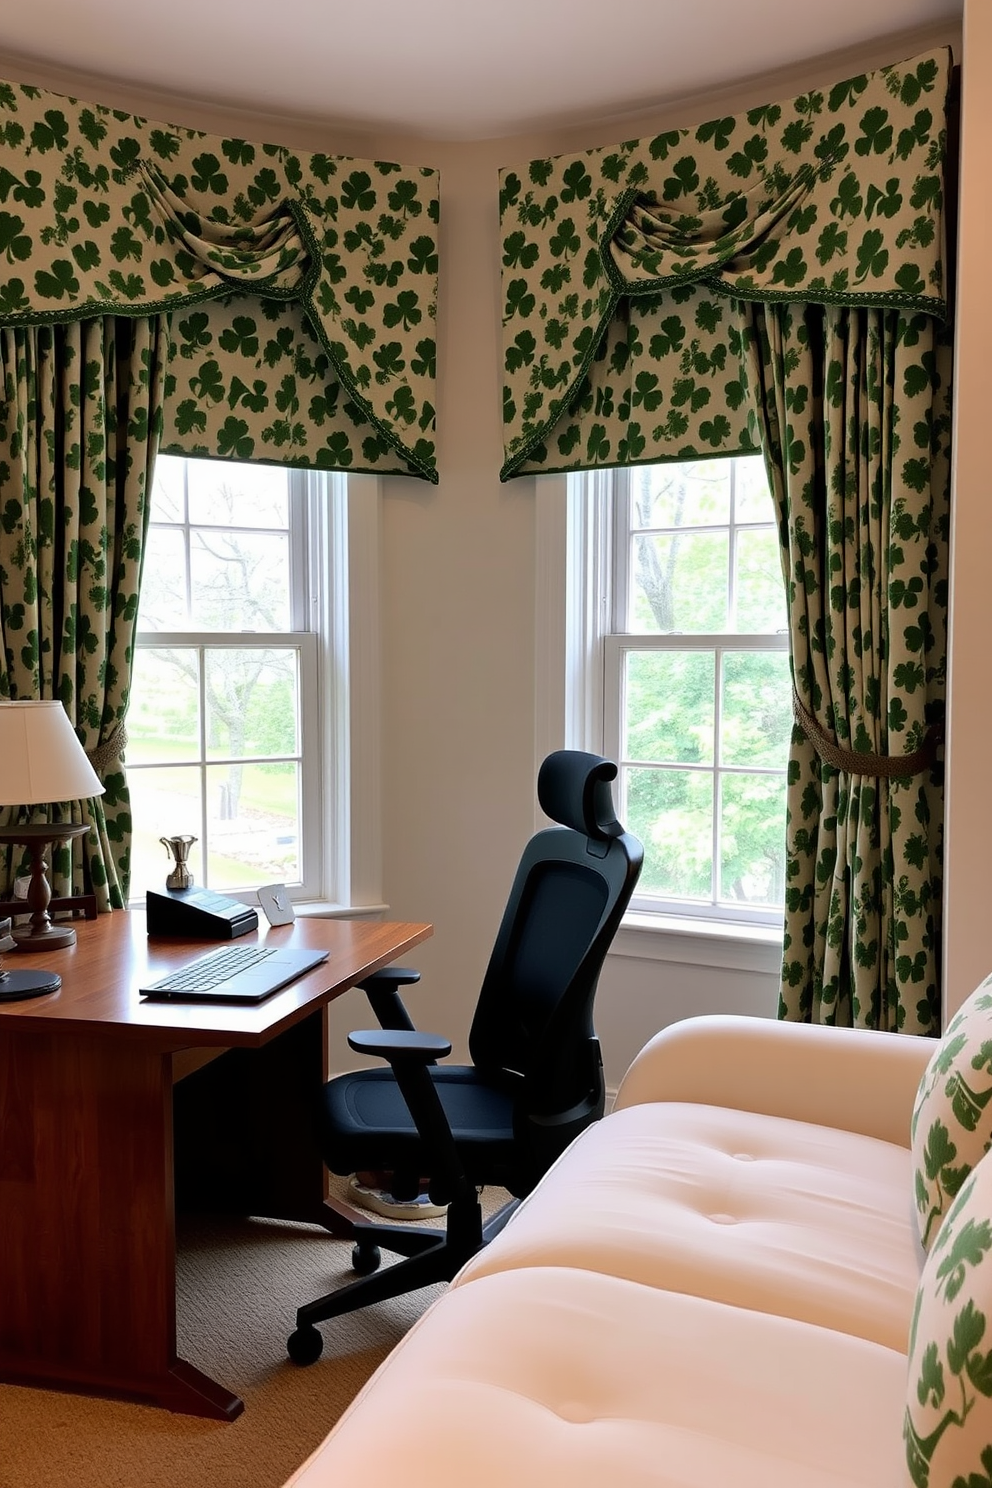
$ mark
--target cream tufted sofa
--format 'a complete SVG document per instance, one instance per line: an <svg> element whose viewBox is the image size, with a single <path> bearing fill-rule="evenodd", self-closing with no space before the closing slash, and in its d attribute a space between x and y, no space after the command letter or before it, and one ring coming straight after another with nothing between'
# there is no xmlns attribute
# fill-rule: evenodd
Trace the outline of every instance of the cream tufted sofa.
<svg viewBox="0 0 992 1488"><path fill-rule="evenodd" d="M720 1016L694 1018L665 1029L640 1052L623 1081L613 1112L575 1141L491 1246L475 1257L386 1360L318 1449L289 1482L296 1488L329 1488L350 1480L408 1488L608 1488L854 1488L951 1488L955 1473L927 1478L928 1462L910 1478L903 1435L907 1398L945 1418L958 1396L930 1391L927 1360L909 1360L911 1325L925 1262L919 1214L928 1207L914 1168L910 1131L918 1090L945 1085L932 1040ZM981 1394L968 1420L987 1430L992 1402ZM940 1244L931 1237L931 1271L939 1291ZM961 1226L945 1225L953 1250L959 1251ZM983 1191L992 1206L992 1167ZM992 1391L992 1325L987 1364ZM923 1163L921 1131L914 1159ZM963 1476L967 1488L987 1482Z"/></svg>

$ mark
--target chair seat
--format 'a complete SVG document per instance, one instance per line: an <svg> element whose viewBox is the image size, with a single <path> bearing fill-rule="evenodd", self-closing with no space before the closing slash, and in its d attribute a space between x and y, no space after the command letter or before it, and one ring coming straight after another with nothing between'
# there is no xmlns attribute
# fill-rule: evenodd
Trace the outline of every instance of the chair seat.
<svg viewBox="0 0 992 1488"><path fill-rule="evenodd" d="M324 1086L320 1123L320 1134L327 1133L325 1158L331 1170L342 1176L363 1168L413 1168L423 1172L422 1141L390 1068L373 1068L341 1075ZM437 1065L429 1070L454 1136L469 1168L479 1183L499 1183L514 1159L513 1099L510 1088L483 1080L472 1066Z"/></svg>

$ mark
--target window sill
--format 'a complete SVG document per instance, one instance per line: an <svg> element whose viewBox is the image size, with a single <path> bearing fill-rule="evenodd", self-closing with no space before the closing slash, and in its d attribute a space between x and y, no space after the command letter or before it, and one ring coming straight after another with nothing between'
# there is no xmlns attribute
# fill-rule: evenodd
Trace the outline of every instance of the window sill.
<svg viewBox="0 0 992 1488"><path fill-rule="evenodd" d="M745 924L699 918L631 912L625 916L610 951L611 955L733 970L779 975L782 957L782 930L779 926Z"/></svg>
<svg viewBox="0 0 992 1488"><path fill-rule="evenodd" d="M293 907L297 918L312 918L333 919L342 918L353 919L378 918L388 910L389 906L385 904L359 905L352 906L344 905L330 901L303 901L294 903Z"/></svg>

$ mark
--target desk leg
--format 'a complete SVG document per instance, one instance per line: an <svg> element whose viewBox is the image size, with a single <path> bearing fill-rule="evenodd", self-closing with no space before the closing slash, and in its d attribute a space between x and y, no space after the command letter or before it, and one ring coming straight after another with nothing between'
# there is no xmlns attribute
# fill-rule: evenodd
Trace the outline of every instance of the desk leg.
<svg viewBox="0 0 992 1488"><path fill-rule="evenodd" d="M240 1399L176 1356L175 1243L170 1055L143 1050L136 1041L67 1036L0 1033L0 1380L145 1401L176 1411L231 1420L244 1409Z"/></svg>

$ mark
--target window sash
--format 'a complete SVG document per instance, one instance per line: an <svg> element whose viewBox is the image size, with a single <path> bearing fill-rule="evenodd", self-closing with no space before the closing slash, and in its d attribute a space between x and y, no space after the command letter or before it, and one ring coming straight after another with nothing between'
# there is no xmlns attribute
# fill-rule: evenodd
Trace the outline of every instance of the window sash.
<svg viewBox="0 0 992 1488"><path fill-rule="evenodd" d="M785 767L723 763L718 745L721 735L723 701L722 660L725 653L787 653L788 637L783 633L739 633L613 634L602 636L603 664L603 745L605 754L616 762L620 773L618 809L622 820L627 820L627 788L632 770L657 768L690 771L711 777L713 784L711 897L685 898L636 891L630 902L630 912L741 920L756 924L780 924L782 912L780 907L732 903L720 897L722 851L719 785L722 778L735 775L764 775L777 780L784 777ZM648 761L632 759L623 750L626 712L625 685L627 655L640 652L670 653L691 651L714 656L714 752L710 762Z"/></svg>
<svg viewBox="0 0 992 1488"><path fill-rule="evenodd" d="M298 759L299 835L299 879L287 885L293 899L324 904L329 911L352 908L356 892L361 903L380 907L380 874L378 748L378 704L371 695L378 682L377 575L368 573L378 545L379 481L287 468L290 604L289 631L139 630L134 643L140 649L178 648L198 652L200 669L200 758L186 767L200 772L200 841L206 862L208 801L203 786L207 769L223 762L205 757L204 653L208 651L288 648L297 653L299 756L265 755L265 760ZM190 529L203 525L190 521L187 503L183 521L160 524L183 532L188 555ZM353 840L352 824L356 811L369 830L360 840ZM254 902L254 890L223 889L225 893ZM154 767L136 762L127 767L136 772ZM258 757L245 755L241 763L256 763Z"/></svg>
<svg viewBox="0 0 992 1488"><path fill-rule="evenodd" d="M725 652L788 652L787 632L635 632L628 629L633 542L640 533L728 532L727 614L734 617L737 605L735 543L740 532L769 528L769 522L738 521L737 472L732 470L732 495L727 523L658 528L636 524L631 469L621 468L572 477L569 483L569 528L583 527L569 560L583 563L584 583L592 585L592 596L587 595L584 611L595 633L587 638L586 654L601 682L592 682L588 696L599 697L602 751L619 764L618 807L626 814L629 771L645 764L625 757L622 750L626 703L623 695L626 657L631 652L703 652L714 656L714 741L720 738L722 701L721 664ZM719 787L721 778L735 774L765 774L772 778L784 776L784 769L721 764L715 743L712 763L685 765L673 760L665 765L706 773L713 781L711 896L697 899L670 897L636 890L629 907L630 913L780 926L782 909L721 900L721 817Z"/></svg>

